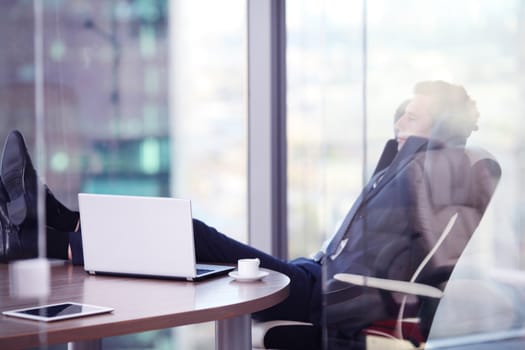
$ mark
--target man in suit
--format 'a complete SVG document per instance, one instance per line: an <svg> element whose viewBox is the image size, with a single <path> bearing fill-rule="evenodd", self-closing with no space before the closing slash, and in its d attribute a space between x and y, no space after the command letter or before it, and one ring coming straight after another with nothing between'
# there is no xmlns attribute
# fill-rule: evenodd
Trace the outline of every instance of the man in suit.
<svg viewBox="0 0 525 350"><path fill-rule="evenodd" d="M340 272L353 272L374 275L374 263L383 248L393 242L423 235L419 229L427 224L426 216L430 214L417 207L418 190L434 179L427 166L429 159L435 157L450 175L438 190L451 194L439 206L459 205L463 199L452 198L458 187L466 184L455 178L471 168L462 149L471 132L477 128L478 113L475 104L462 87L441 81L427 81L416 84L412 97L395 123L396 139L388 142L374 175L347 215L341 227L328 244L326 251L322 250L313 258L301 258L290 261L281 260L230 238L201 221L194 219L196 257L198 261L234 263L241 258L259 258L263 267L286 273L291 280L289 297L278 305L254 314L254 318L260 320L283 319L310 322L321 325L323 317L323 291L333 299L326 309L330 312L334 307L344 312L327 313L327 323L342 331L345 337L361 326L389 314L375 294L371 296L356 288L349 288L333 282L333 274ZM0 179L0 218L2 234L19 237L17 248L21 257L36 256L35 248L29 242L37 240L34 236L37 176L32 165L22 135L14 131L7 137L2 155ZM79 231L57 236L48 231L48 242L60 247L59 257L65 256L64 246L71 245L74 263L82 264L82 251L77 212L70 211L57 201L46 186L47 222L57 231ZM410 252L410 258L399 277L406 280L427 247L421 238ZM350 297L362 300L347 311L337 300L339 294L345 301ZM4 260L17 258L16 250L11 256L3 256ZM488 202L487 201L479 209L481 216ZM414 218L414 213L419 213L419 217Z"/></svg>
<svg viewBox="0 0 525 350"><path fill-rule="evenodd" d="M386 298L378 289L357 287L331 279L337 273L348 273L408 281L431 250L438 247L430 262L420 274L421 276L438 266L447 266L446 274L442 278L446 280L482 217L495 189L500 176L499 165L485 152L486 161L478 162L465 148L466 140L476 128L479 114L475 105L463 88L440 81L418 83L414 89L414 95L406 107L404 115L396 122L396 140L388 143L374 175L348 213L344 221L323 255L327 278L324 290L325 319L331 344L343 348L350 343L356 331L377 320L395 319L398 312L398 304L394 298ZM441 235L452 220L451 232L446 236Z"/></svg>

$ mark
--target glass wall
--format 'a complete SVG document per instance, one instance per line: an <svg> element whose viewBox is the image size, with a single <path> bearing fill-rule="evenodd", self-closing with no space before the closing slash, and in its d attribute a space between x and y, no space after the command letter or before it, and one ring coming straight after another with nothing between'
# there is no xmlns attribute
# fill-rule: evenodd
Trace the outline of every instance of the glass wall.
<svg viewBox="0 0 525 350"><path fill-rule="evenodd" d="M75 1L7 1L2 3L0 36L3 47L0 57L0 133L2 143L10 129L19 129L24 135L40 177L60 200L72 209L78 210L77 192L179 197L192 199L193 216L208 221L224 232L231 232L235 238L246 241L246 71L246 3L241 0L215 1L211 0L185 1L147 0ZM130 342L137 347L195 349L213 347L214 328L208 324L104 340L104 349L119 348ZM38 106L42 107L43 127L37 130ZM42 100L37 98L41 86Z"/></svg>
<svg viewBox="0 0 525 350"><path fill-rule="evenodd" d="M502 178L479 226L457 264L438 310L429 337L434 346L477 347L483 345L499 348L518 342L515 337L523 335L523 248L524 187L520 177L525 164L521 117L524 91L523 50L524 1L515 0L495 1L483 0L442 1L388 0L346 1L287 0L286 5L287 39L287 105L289 257L307 256L316 251L335 232L371 175L386 140L393 136L393 115L400 102L411 96L413 86L418 81L440 79L463 85L476 101L480 112L479 129L469 138L469 145L482 147L492 153L502 169ZM0 53L0 140L12 129L22 130L40 176L58 198L72 209L78 209L77 192L183 197L192 199L194 217L202 218L242 241L247 241L247 228L246 51L246 0L203 0L19 1L2 1L0 36L4 48ZM213 341L212 323L133 336L132 342L146 341L154 347L210 348ZM114 348L127 339L105 340L105 348ZM38 117L43 116L43 128L37 128Z"/></svg>
<svg viewBox="0 0 525 350"><path fill-rule="evenodd" d="M523 61L523 1L397 1L369 0L361 2L335 1L324 2L287 0L288 67L288 147L290 256L300 256L315 252L323 241L334 233L363 186L370 177L386 140L393 137L393 115L400 102L412 96L412 88L418 81L439 79L463 85L475 101L480 112L479 129L469 138L468 145L489 150L502 168L502 177L482 220L456 266L439 307L430 332L430 343L436 347L471 349L522 346L523 322L523 186L522 182L523 156Z"/></svg>

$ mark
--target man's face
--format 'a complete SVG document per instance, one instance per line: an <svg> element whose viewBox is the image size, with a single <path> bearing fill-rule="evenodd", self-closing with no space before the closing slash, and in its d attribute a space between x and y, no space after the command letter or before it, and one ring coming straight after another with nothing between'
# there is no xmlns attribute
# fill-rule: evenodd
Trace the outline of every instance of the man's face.
<svg viewBox="0 0 525 350"><path fill-rule="evenodd" d="M404 113L395 124L395 132L398 143L398 148L400 150L409 136L417 136L426 138L430 138L431 131L433 124L433 118L429 112L429 109L431 101L430 97L422 95L415 95L407 105Z"/></svg>

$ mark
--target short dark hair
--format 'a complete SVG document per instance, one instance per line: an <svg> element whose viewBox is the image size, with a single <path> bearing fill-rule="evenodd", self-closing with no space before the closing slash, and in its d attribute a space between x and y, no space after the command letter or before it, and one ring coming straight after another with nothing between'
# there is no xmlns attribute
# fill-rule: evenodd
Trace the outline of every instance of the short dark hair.
<svg viewBox="0 0 525 350"><path fill-rule="evenodd" d="M427 96L431 98L430 113L435 117L435 132L432 136L446 141L453 138L460 138L466 140L477 127L477 121L479 117L479 112L474 101L470 97L463 86L452 84L438 79L433 81L423 81L416 84L414 88L414 94Z"/></svg>

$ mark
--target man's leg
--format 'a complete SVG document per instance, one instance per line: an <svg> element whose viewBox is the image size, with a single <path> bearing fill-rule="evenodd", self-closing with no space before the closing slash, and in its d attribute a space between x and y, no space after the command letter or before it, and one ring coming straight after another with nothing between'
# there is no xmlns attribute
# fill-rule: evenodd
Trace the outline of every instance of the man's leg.
<svg viewBox="0 0 525 350"><path fill-rule="evenodd" d="M315 296L320 295L321 267L317 269L304 268L306 264L283 261L252 247L237 241L219 232L214 228L207 225L201 221L194 219L193 224L194 229L196 257L198 262L211 262L236 264L239 258L259 258L261 262L261 267L266 268L283 273L290 278L290 293L288 298L281 303L269 309L253 314L254 318L262 321L280 319L303 321L307 322L318 321L311 319L311 315L317 313L311 309L321 308L320 299ZM305 258L304 262L308 263Z"/></svg>

